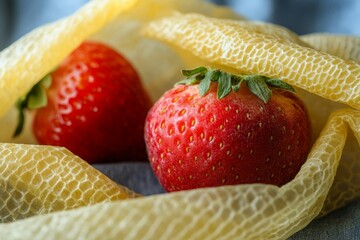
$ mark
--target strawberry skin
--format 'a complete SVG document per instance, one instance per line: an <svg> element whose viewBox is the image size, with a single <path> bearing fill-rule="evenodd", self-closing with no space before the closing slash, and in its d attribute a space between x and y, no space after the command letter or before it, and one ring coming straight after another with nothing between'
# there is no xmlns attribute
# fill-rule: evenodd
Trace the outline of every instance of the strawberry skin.
<svg viewBox="0 0 360 240"><path fill-rule="evenodd" d="M70 55L51 75L52 83L47 92L48 102L47 106L37 109L33 124L33 131L39 143L49 145L64 146L88 162L127 161L139 161L147 159L143 134L143 128L146 115L151 106L151 101L141 84L139 76L131 64L122 56L112 49L102 44L93 42L85 42Z"/></svg>
<svg viewBox="0 0 360 240"><path fill-rule="evenodd" d="M252 93L243 84L238 92L232 92L227 96L219 100L216 95L216 83L211 83L208 93L204 96L200 96L197 85L186 86L180 85L166 92L163 96L153 107L148 114L145 127L145 139L151 165L160 182L167 191L175 191L206 187L247 183L265 183L280 186L293 179L306 159L310 146L310 125L307 113L303 104L295 95L290 92L278 89L272 89L272 98L266 103L262 101Z"/></svg>

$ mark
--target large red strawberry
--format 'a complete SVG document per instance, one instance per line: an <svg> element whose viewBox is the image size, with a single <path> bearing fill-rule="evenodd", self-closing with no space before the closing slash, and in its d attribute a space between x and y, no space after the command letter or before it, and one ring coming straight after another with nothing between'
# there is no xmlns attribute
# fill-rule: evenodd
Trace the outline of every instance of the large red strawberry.
<svg viewBox="0 0 360 240"><path fill-rule="evenodd" d="M48 101L46 106L36 110L33 125L33 131L39 143L49 145L64 146L73 152L89 162L146 160L145 144L143 138L143 128L146 115L151 106L151 102L140 81L139 75L131 64L121 55L104 44L92 42L85 42L68 56L55 71L50 74L52 80L51 85L46 92ZM38 88L34 88L31 92L37 92Z"/></svg>
<svg viewBox="0 0 360 240"><path fill-rule="evenodd" d="M288 84L276 79L271 79L257 75L234 75L218 70L214 70L201 67L184 73L188 78L184 81L184 85L179 85L165 93L150 111L147 117L145 129L145 138L150 162L154 171L160 182L167 191L174 191L205 187L246 183L266 183L280 186L293 179L306 159L310 146L310 125L306 109L301 101L289 90L293 90Z"/></svg>

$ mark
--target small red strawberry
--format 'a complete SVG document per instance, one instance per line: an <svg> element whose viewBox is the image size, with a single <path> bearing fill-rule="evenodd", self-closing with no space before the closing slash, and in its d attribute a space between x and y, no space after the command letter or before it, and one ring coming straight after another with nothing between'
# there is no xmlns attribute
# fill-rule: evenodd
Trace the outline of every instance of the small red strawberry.
<svg viewBox="0 0 360 240"><path fill-rule="evenodd" d="M151 106L151 102L141 83L139 76L133 66L121 55L104 44L92 42L85 42L68 56L55 71L50 74L52 80L51 85L46 91L47 99L47 105L36 110L33 125L33 131L39 143L49 145L64 146L88 162L121 161L143 160L147 159L143 134L143 128L146 115ZM33 88L22 107L31 102L31 93L38 92L39 86Z"/></svg>
<svg viewBox="0 0 360 240"><path fill-rule="evenodd" d="M167 191L174 191L205 187L246 183L266 183L280 186L293 179L306 159L310 146L310 125L306 109L301 101L292 92L292 87L279 80L257 75L232 75L219 70L214 70L201 67L196 69L183 72L188 78L179 85L165 93L155 104L148 114L145 127L145 138L149 159L153 169L160 182Z"/></svg>

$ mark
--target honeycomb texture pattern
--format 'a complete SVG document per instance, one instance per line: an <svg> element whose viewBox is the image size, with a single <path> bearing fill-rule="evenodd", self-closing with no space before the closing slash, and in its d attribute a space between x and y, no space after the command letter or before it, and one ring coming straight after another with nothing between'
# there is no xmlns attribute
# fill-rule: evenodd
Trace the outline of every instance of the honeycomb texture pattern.
<svg viewBox="0 0 360 240"><path fill-rule="evenodd" d="M8 222L36 215L50 212L75 208L101 202L123 199L137 196L124 188L119 186L82 160L63 148L32 145L12 144L8 144L2 143L0 147L1 158L0 163L0 222Z"/></svg>
<svg viewBox="0 0 360 240"><path fill-rule="evenodd" d="M321 216L338 208L344 206L355 199L360 197L360 187L359 183L360 179L359 171L360 167L360 163L359 159L360 153L359 143L353 134L349 132L347 140L333 185L328 195L324 204L324 207L320 215ZM349 36L322 34L310 34L308 35L301 36L301 39L317 50L327 52L342 58L355 61L359 63L360 61L360 38L355 36ZM302 100L303 98L308 106L312 106L309 108L312 121L317 120L313 124L313 129L322 129L320 128L328 117L330 113L345 107L345 106L337 103L325 100L315 95L309 93L303 92Z"/></svg>
<svg viewBox="0 0 360 240"><path fill-rule="evenodd" d="M356 108L360 109L360 81L356 80L360 78L360 66L355 62L344 59L306 47L306 43L298 44L301 40L293 34L288 33L284 28L273 27L269 24L259 24L255 22L211 19L198 14L183 15L179 14L176 16L153 22L143 31L147 35L173 44L213 63L224 65L245 73L255 72L270 77L283 79L293 85L334 101L345 103Z"/></svg>
<svg viewBox="0 0 360 240"><path fill-rule="evenodd" d="M218 187L121 200L115 200L137 195L118 186L63 148L2 143L0 149L1 156L0 171L0 218L5 222L14 222L0 224L0 235L10 239L285 239L303 228L321 212L329 211L359 196L359 162L357 158L359 150L360 128L360 111L343 107L349 105L358 109L358 63L315 50L286 29L270 24L211 19L196 15L178 15L150 25L145 32L149 35L169 42L195 54L204 61L220 65L225 68L243 72L254 72L283 79L297 86L313 117L314 143L307 160L294 180L279 188L275 186L258 184ZM73 46L60 37L49 44L55 51L62 46L67 53ZM11 68L22 67L20 60L15 67L5 66L4 73L9 72L9 80L13 74ZM74 202L81 202L97 198L102 203L88 202L79 208ZM110 13L123 6L109 5L102 10ZM103 14L86 16L86 21L95 21ZM39 77L49 66L43 64L45 68L33 69ZM94 2L94 13L98 4L111 1ZM40 52L40 57L45 61L46 52ZM16 98L22 96L19 91L13 93ZM328 196L333 198L325 208ZM351 164L342 165L347 158ZM331 194L333 189L341 194ZM19 55L10 58L19 60ZM344 191L343 182L348 183ZM71 211L63 206L71 206ZM19 44L12 52L23 45ZM337 168L342 174L338 177ZM4 109L11 106L5 104Z"/></svg>
<svg viewBox="0 0 360 240"><path fill-rule="evenodd" d="M344 59L347 59L359 62L360 58L360 37L356 36L338 35L322 34L318 33L316 34L310 34L301 36L301 40L302 40L310 45L314 48L320 51L329 53L336 56L340 57Z"/></svg>

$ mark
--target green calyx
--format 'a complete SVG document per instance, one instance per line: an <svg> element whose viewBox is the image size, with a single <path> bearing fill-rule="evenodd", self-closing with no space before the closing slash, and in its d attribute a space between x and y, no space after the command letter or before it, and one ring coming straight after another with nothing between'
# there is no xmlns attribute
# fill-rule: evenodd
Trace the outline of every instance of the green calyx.
<svg viewBox="0 0 360 240"><path fill-rule="evenodd" d="M294 88L280 79L269 78L261 75L253 75L231 74L221 70L217 69L213 69L205 67L200 67L190 70L183 70L182 73L186 78L175 85L185 84L186 85L190 85L199 84L199 89L200 95L204 96L209 90L211 82L217 82L218 84L217 97L220 99L228 95L232 91L239 91L241 84L245 82L250 91L266 103L271 99L272 91L269 86L295 92Z"/></svg>
<svg viewBox="0 0 360 240"><path fill-rule="evenodd" d="M51 74L47 75L35 85L32 88L27 95L17 101L16 106L18 110L18 123L14 133L13 132L13 137L16 137L21 134L22 131L24 126L25 120L25 110L28 109L37 109L43 107L47 105L47 100L46 89L50 87L52 79L51 78Z"/></svg>

